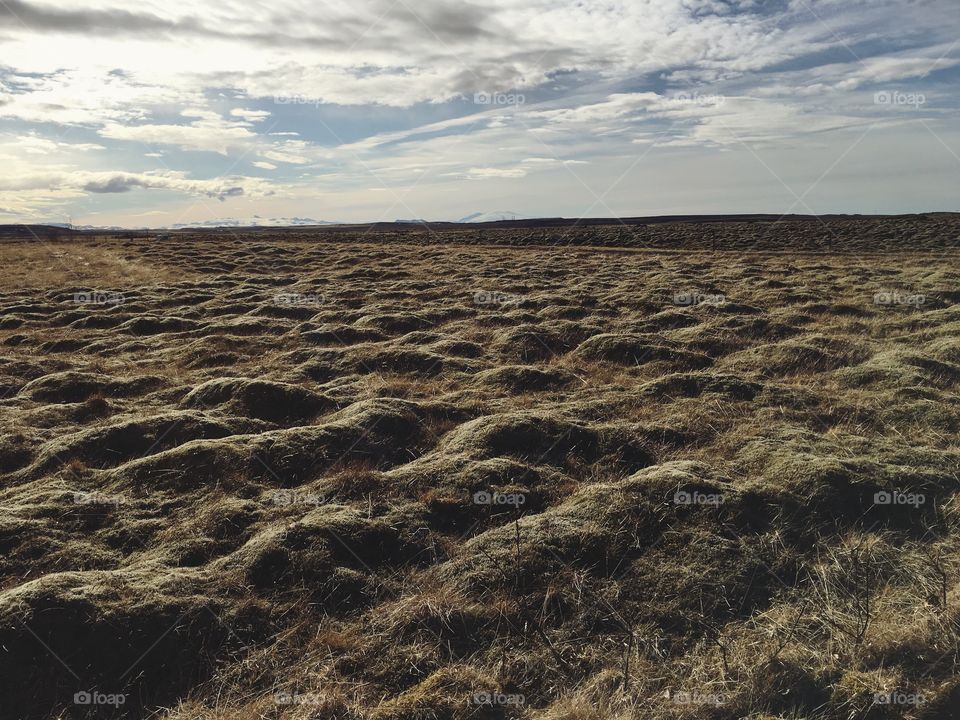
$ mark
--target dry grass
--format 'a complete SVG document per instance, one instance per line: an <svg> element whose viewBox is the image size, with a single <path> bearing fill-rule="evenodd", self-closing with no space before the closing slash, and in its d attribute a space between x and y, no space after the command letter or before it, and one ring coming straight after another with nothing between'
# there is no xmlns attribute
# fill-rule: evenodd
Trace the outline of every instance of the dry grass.
<svg viewBox="0 0 960 720"><path fill-rule="evenodd" d="M863 225L863 237L892 235L887 255L709 252L716 240L762 241L764 228L665 226L648 231L662 241L680 236L702 249L688 253L521 246L533 231L468 235L383 237L251 235L240 239L187 234L172 242L88 240L72 245L1 244L7 272L0 286L0 675L6 684L0 718L94 717L251 718L622 720L628 718L874 719L958 716L960 433L960 270L953 259L900 252L912 233L932 247L944 218ZM590 228L574 239L636 246L645 231ZM76 705L72 696L82 690L125 694L122 707ZM73 294L85 288L122 292L120 304L77 303ZM876 293L925 296L922 304L875 303ZM721 304L678 305L682 293L725 296ZM829 244L805 226L796 241L803 248ZM858 237L855 225L836 225L839 236Z"/></svg>
<svg viewBox="0 0 960 720"><path fill-rule="evenodd" d="M155 264L141 262L119 243L104 240L88 239L83 242L55 240L37 240L0 243L0 263L4 268L3 285L8 288L52 288L68 286L87 287L93 289L150 284L173 279L183 280L190 276L182 271L165 273Z"/></svg>

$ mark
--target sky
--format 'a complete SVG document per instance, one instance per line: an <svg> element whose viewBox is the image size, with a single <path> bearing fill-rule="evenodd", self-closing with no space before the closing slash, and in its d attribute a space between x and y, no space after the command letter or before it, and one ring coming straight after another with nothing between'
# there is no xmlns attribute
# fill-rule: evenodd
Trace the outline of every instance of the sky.
<svg viewBox="0 0 960 720"><path fill-rule="evenodd" d="M276 222L297 218L343 222L407 219L454 220L475 214L513 213L526 217L611 217L703 213L894 213L960 210L960 8L955 0L219 0L0 0L0 223L48 221L100 226L157 227L230 219Z"/></svg>

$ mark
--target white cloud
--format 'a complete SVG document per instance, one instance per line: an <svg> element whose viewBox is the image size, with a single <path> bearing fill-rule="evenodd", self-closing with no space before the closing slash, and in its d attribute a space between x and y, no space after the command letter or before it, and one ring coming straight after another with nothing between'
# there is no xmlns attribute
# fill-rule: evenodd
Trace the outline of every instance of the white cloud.
<svg viewBox="0 0 960 720"><path fill-rule="evenodd" d="M233 126L203 120L189 125L163 124L124 125L119 123L110 123L101 128L99 132L102 137L111 139L143 143L149 145L173 145L185 150L215 152L227 156L229 149L248 146L257 138L256 134L244 127Z"/></svg>
<svg viewBox="0 0 960 720"><path fill-rule="evenodd" d="M241 118L248 121L254 122L262 120L270 116L272 114L268 111L258 111L239 108L235 108L230 111L230 115Z"/></svg>
<svg viewBox="0 0 960 720"><path fill-rule="evenodd" d="M1 147L32 155L43 155L81 153L107 149L102 145L91 143L64 142L31 132L14 138L10 141L2 143Z"/></svg>
<svg viewBox="0 0 960 720"><path fill-rule="evenodd" d="M915 0L905 13L902 0L494 0L451 5L447 0L395 3L390 0L329 0L313 4L290 0L271 3L147 0L134 6L119 0L10 0L0 5L7 68L0 70L0 119L10 139L0 138L0 182L26 212L40 211L97 192L103 205L119 189L136 198L158 189L193 196L223 197L232 186L246 198L290 197L308 204L337 192L361 209L376 205L360 199L372 181L394 188L430 187L435 201L410 217L435 215L464 179L486 188L522 178L532 203L561 196L544 190L576 165L602 179L604 170L644 152L693 153L708 164L718 148L755 160L743 146L833 146L862 127L901 129L920 116L943 137L952 129L960 27L955 0ZM913 115L872 104L874 90L922 89L930 101ZM193 180L242 162L270 172L271 180ZM524 93L527 104L506 107L473 105L475 91ZM164 158L177 172L144 173L144 158ZM53 177L52 189L20 184L18 178ZM289 207L272 215L321 214L310 208ZM700 99L676 101L677 94L721 97L723 102ZM736 192L736 183L723 179L724 191Z"/></svg>
<svg viewBox="0 0 960 720"><path fill-rule="evenodd" d="M483 167L476 167L471 169L467 172L466 177L473 180L478 180L496 178L521 178L526 176L527 170L521 167L507 168Z"/></svg>
<svg viewBox="0 0 960 720"><path fill-rule="evenodd" d="M265 196L274 194L275 190L268 183L256 178L232 176L210 180L190 179L182 173L171 171L141 173L76 171L72 172L43 172L25 175L15 178L0 178L0 192L46 189L52 191L62 191L72 194L80 192L99 194L120 194L136 189L161 189L172 190L192 195L220 199L239 196Z"/></svg>
<svg viewBox="0 0 960 720"><path fill-rule="evenodd" d="M277 144L274 148L261 150L261 156L270 160L281 163L294 164L305 164L310 162L310 158L303 152L309 149L306 143L294 141Z"/></svg>

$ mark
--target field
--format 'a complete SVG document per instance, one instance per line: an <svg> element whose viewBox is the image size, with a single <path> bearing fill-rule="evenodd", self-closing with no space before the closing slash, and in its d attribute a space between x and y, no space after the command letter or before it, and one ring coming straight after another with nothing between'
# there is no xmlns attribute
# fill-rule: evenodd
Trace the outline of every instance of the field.
<svg viewBox="0 0 960 720"><path fill-rule="evenodd" d="M0 719L74 718L439 720L450 718L559 720L960 718L960 217L558 228L400 229L183 232L155 237L5 240L0 249Z"/></svg>

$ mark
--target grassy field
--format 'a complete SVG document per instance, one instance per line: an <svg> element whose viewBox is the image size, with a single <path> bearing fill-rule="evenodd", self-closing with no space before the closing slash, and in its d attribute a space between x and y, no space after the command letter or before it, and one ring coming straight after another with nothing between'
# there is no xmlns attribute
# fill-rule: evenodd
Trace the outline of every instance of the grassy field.
<svg viewBox="0 0 960 720"><path fill-rule="evenodd" d="M545 230L198 232L157 239L0 242L0 718L75 718L439 720L449 718L564 720L960 718L960 446L960 220L946 216L883 221Z"/></svg>

